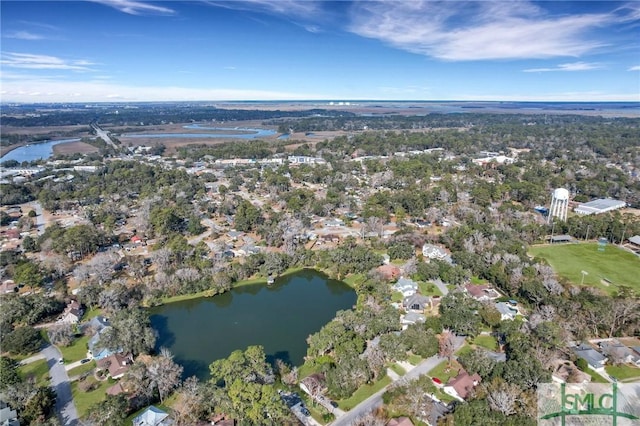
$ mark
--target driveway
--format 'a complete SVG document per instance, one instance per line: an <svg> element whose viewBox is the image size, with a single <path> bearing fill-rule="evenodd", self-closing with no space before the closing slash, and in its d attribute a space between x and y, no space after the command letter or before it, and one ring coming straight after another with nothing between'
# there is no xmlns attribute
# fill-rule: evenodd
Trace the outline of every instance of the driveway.
<svg viewBox="0 0 640 426"><path fill-rule="evenodd" d="M60 352L54 345L49 345L42 350L42 354L46 357L51 379L51 387L56 393L56 412L61 423L66 426L81 426L82 424L79 420L77 411L73 401L70 383L68 375L64 365L57 362L63 357Z"/></svg>
<svg viewBox="0 0 640 426"><path fill-rule="evenodd" d="M349 426L354 423L356 419L372 411L383 404L382 395L394 384L392 383L371 396L331 423L331 426ZM436 355L426 359L406 373L400 380L409 380L417 378L433 369L440 363L447 359ZM456 336L454 345L456 350L460 348L464 343L464 337Z"/></svg>

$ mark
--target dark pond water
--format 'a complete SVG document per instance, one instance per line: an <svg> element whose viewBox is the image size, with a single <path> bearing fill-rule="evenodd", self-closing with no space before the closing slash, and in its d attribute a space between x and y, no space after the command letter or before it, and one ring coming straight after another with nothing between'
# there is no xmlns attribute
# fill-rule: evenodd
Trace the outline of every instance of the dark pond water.
<svg viewBox="0 0 640 426"><path fill-rule="evenodd" d="M204 380L209 376L208 365L216 359L226 358L232 351L245 348L250 345L263 345L269 361L279 358L298 366L302 364L307 349L306 338L332 319L338 310L349 309L356 303L356 293L343 282L332 280L316 270L305 270L277 279L274 285L259 284L241 287L211 298L203 298L173 303L151 309L151 324L159 333L157 347L168 347L175 356L175 360L185 367L184 377L194 375Z"/></svg>
<svg viewBox="0 0 640 426"><path fill-rule="evenodd" d="M78 138L70 139L47 141L22 146L7 153L0 158L0 162L11 160L15 160L19 162L28 161L33 161L41 159L47 159L53 155L53 146L64 143L80 141L79 137Z"/></svg>

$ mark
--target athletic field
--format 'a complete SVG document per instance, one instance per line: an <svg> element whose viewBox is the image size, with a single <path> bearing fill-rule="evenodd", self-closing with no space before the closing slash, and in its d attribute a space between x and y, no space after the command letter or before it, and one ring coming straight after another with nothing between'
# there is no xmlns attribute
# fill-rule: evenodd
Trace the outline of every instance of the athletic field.
<svg viewBox="0 0 640 426"><path fill-rule="evenodd" d="M578 243L572 244L541 245L530 247L529 253L534 256L544 257L558 275L565 278L574 283L597 287L612 294L616 291L618 286L625 285L633 288L636 293L640 293L640 257L617 247L613 245L607 244L602 252L598 250L598 243ZM583 275L582 271L588 273Z"/></svg>

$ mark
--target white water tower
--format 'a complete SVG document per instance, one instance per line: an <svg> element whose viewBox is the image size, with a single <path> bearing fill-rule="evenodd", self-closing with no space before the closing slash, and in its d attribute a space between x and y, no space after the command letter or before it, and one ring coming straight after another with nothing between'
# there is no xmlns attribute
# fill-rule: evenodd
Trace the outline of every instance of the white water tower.
<svg viewBox="0 0 640 426"><path fill-rule="evenodd" d="M564 221L567 219L569 197L569 193L567 189L562 188L558 188L553 191L551 203L548 215L548 223L551 223L554 217L556 217Z"/></svg>

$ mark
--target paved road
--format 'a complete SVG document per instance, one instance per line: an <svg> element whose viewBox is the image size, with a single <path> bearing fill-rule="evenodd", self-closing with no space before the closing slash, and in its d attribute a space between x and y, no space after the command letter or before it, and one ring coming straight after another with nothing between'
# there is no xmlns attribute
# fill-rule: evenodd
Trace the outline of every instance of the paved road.
<svg viewBox="0 0 640 426"><path fill-rule="evenodd" d="M100 128L97 124L93 123L92 122L91 126L96 132L97 136L102 139L108 144L112 146L114 149L118 149L118 148L111 138L109 137L108 132L105 131Z"/></svg>
<svg viewBox="0 0 640 426"><path fill-rule="evenodd" d="M66 371L65 366L57 362L63 357L60 352L54 345L49 345L42 350L42 354L46 357L49 368L49 372L51 377L51 386L56 393L56 412L62 424L66 426L81 426L82 424L79 420L77 411L73 401L69 378Z"/></svg>
<svg viewBox="0 0 640 426"><path fill-rule="evenodd" d="M372 411L383 404L382 396L393 383L392 383L368 398L330 424L332 426L349 426L354 423L356 419ZM403 376L400 380L409 380L417 378L433 369L440 363L446 359L436 355L426 359L412 369ZM456 350L464 344L464 337L456 337L455 342L455 346Z"/></svg>
<svg viewBox="0 0 640 426"><path fill-rule="evenodd" d="M45 357L45 355L41 352L37 354L22 360L19 364L22 365L24 365L32 363L38 360L46 358Z"/></svg>
<svg viewBox="0 0 640 426"><path fill-rule="evenodd" d="M33 209L36 213L36 224L38 236L44 234L45 228L45 222L43 214L43 210L41 204L37 201L30 203Z"/></svg>

